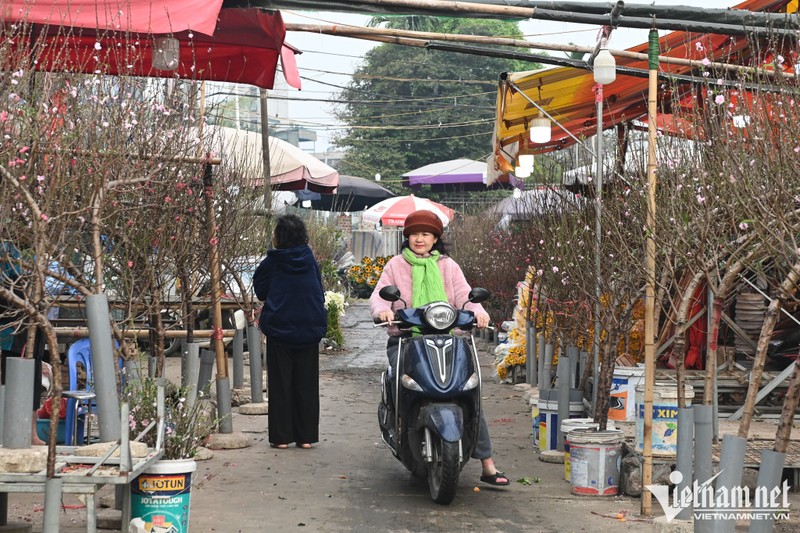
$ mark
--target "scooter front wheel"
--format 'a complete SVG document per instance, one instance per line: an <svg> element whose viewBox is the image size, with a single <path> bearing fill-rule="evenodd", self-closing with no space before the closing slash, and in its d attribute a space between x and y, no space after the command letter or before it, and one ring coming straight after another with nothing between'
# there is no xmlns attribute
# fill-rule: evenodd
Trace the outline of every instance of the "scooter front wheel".
<svg viewBox="0 0 800 533"><path fill-rule="evenodd" d="M460 471L459 450L459 444L445 441L438 437L434 437L431 443L432 459L428 467L428 483L431 497L438 504L448 504L452 502L455 496L458 485Z"/></svg>

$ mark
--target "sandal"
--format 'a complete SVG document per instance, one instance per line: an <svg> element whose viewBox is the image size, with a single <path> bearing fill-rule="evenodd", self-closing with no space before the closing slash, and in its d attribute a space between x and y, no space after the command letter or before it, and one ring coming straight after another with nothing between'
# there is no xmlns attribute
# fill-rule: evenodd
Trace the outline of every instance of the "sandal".
<svg viewBox="0 0 800 533"><path fill-rule="evenodd" d="M491 485L500 486L506 486L510 484L510 481L503 472L497 470L494 474L490 475L483 475L480 477L480 481Z"/></svg>
<svg viewBox="0 0 800 533"><path fill-rule="evenodd" d="M308 443L298 443L295 445L299 448L304 449L311 449L312 447L312 445Z"/></svg>
<svg viewBox="0 0 800 533"><path fill-rule="evenodd" d="M269 444L270 448L279 449L286 449L288 448L288 444L277 444L271 443Z"/></svg>

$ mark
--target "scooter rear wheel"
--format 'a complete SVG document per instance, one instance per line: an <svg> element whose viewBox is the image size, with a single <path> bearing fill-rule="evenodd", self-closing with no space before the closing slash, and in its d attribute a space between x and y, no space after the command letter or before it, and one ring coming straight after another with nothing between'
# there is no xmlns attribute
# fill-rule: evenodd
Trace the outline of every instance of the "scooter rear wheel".
<svg viewBox="0 0 800 533"><path fill-rule="evenodd" d="M460 471L459 452L458 443L447 442L437 437L433 437L431 445L433 454L432 461L428 467L428 483L431 497L438 504L448 504L452 502L455 496L458 485Z"/></svg>

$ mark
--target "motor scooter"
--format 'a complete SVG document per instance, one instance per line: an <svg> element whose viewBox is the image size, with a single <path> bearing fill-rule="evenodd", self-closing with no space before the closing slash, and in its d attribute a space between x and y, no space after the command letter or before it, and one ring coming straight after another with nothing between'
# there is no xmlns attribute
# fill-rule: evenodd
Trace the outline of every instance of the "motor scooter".
<svg viewBox="0 0 800 533"><path fill-rule="evenodd" d="M431 497L436 503L449 504L454 499L461 470L473 453L478 438L481 404L481 383L480 368L472 335L455 335L450 332L455 328L469 332L475 325L475 315L470 311L455 308L447 302L434 302L418 308L409 308L396 286L385 286L378 292L382 299L392 302L401 301L406 308L395 311L395 320L378 325L395 324L402 329L413 328L418 334L400 339L395 367L383 373L378 418L383 440L405 467L418 477L427 477ZM485 288L473 288L468 296L468 302L479 303L487 300L491 294Z"/></svg>

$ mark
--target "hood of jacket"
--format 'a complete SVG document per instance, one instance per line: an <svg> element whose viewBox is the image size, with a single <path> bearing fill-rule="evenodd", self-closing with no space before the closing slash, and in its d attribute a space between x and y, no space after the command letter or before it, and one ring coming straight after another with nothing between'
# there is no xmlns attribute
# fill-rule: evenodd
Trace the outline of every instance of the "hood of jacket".
<svg viewBox="0 0 800 533"><path fill-rule="evenodd" d="M294 273L301 273L309 270L316 261L309 246L304 245L298 247L279 249L272 249L268 251L268 256L275 262L278 267L287 272Z"/></svg>

